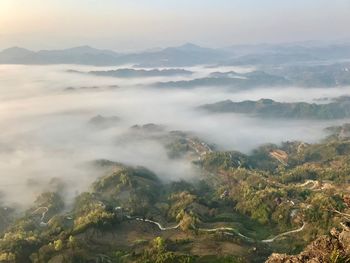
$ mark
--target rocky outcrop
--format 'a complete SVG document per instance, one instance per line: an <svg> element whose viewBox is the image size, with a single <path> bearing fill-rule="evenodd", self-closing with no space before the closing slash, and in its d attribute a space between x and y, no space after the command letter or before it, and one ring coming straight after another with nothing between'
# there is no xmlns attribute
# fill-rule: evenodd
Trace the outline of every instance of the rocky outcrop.
<svg viewBox="0 0 350 263"><path fill-rule="evenodd" d="M344 225L344 230L340 233L336 229L332 229L330 235L326 236L322 236L317 239L306 247L304 251L297 255L276 254L276 252L270 256L265 263L317 263L340 262L350 262L350 231L348 227Z"/></svg>

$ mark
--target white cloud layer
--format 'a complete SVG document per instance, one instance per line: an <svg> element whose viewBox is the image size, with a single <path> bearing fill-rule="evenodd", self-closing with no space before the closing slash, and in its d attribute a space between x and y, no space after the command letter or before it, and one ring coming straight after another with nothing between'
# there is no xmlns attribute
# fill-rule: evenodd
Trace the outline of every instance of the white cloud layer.
<svg viewBox="0 0 350 263"><path fill-rule="evenodd" d="M103 158L126 163L132 165L142 165L157 173L163 179L188 178L196 174L193 168L186 160L172 160L168 158L164 147L160 142L150 139L125 139L130 127L135 124L155 123L165 125L168 130L178 130L191 131L210 143L216 144L219 149L228 150L237 150L248 152L262 143L279 143L283 140L300 140L315 142L324 136L323 128L341 122L335 121L262 120L235 114L206 115L193 109L198 105L229 99L236 101L251 99L270 98L283 101L311 101L316 98L337 96L347 94L350 90L346 88L321 89L317 88L303 89L295 87L281 87L231 92L222 88L172 89L159 89L136 85L147 83L148 79L140 79L130 80L66 73L66 69L91 70L95 68L83 66L26 66L0 65L0 72L0 190L4 195L4 202L31 202L34 196L50 185L51 178L59 178L68 183L67 196L74 196L77 192L86 190L89 184L102 173L83 166L85 162ZM117 116L121 118L120 124L113 128L105 130L91 130L87 124L88 120L98 114L105 116ZM109 91L82 91L71 92L63 91L67 87L86 87L93 86L104 87L117 84L120 88ZM228 68L217 68L205 69L198 67L189 69L196 72L194 77L216 71L224 71ZM236 68L234 70L243 72L252 69Z"/></svg>

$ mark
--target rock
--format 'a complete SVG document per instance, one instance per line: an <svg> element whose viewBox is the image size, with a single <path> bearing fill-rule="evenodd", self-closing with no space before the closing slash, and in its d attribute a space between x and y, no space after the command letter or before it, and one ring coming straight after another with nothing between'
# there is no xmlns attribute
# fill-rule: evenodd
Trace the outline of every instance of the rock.
<svg viewBox="0 0 350 263"><path fill-rule="evenodd" d="M322 236L316 239L316 240L306 247L304 251L297 255L291 255L273 253L267 260L266 263L322 263L331 262L334 258L335 252L339 260L344 259L342 258L350 259L350 230L343 230L340 234L337 229L333 228L329 236Z"/></svg>
<svg viewBox="0 0 350 263"><path fill-rule="evenodd" d="M330 233L333 237L338 238L339 236L339 231L335 228L333 227L330 232Z"/></svg>
<svg viewBox="0 0 350 263"><path fill-rule="evenodd" d="M350 255L350 232L348 231L343 231L343 232L339 234L339 240L346 254Z"/></svg>

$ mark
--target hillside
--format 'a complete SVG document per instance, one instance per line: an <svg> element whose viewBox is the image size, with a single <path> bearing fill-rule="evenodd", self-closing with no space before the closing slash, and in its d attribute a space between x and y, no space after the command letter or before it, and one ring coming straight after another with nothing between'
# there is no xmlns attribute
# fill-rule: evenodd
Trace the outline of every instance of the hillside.
<svg viewBox="0 0 350 263"><path fill-rule="evenodd" d="M179 76L184 75L184 76L193 74L192 73L192 72L187 70L181 69L166 69L160 70L156 69L150 70L145 70L139 69L141 70L131 69L116 69L118 70L100 71L91 71L87 73L90 74L98 76L105 76L123 78L127 78L154 77L175 76Z"/></svg>
<svg viewBox="0 0 350 263"><path fill-rule="evenodd" d="M108 50L103 50L97 49L87 46L83 46L59 50L41 50L37 52L15 47L3 50L0 54L0 64L45 64L69 64L92 65L102 66L130 64L137 64L142 67L171 67L190 66L202 64L214 63L223 59L227 56L227 51L205 48L192 44L186 44L175 47L170 47L155 51L149 51L134 53L123 54Z"/></svg>
<svg viewBox="0 0 350 263"><path fill-rule="evenodd" d="M344 98L340 101L332 102L324 104L309 103L303 102L285 103L287 102L279 102L269 99L263 99L256 101L249 101L235 102L228 100L200 106L199 109L215 113L237 113L248 114L253 116L273 118L307 119L342 119L350 117L350 101L348 98Z"/></svg>
<svg viewBox="0 0 350 263"><path fill-rule="evenodd" d="M9 212L11 208L2 209L0 219L8 225L3 227L0 242L1 257L2 262L55 262L152 262L156 259L160 262L262 262L273 252L298 254L310 242L319 236L327 234L333 228L339 228L348 221L349 199L347 192L350 186L348 181L350 145L348 135L337 136L348 126L329 128L335 133L319 144L307 144L300 142L287 142L280 145L264 145L247 155L237 152L213 151L198 139L181 132L171 132L165 136L161 127L150 124L143 126L133 126L134 136L154 136L170 147L174 159L188 151L200 157L187 160L201 171L199 177L188 181L164 181L157 175L143 167L133 167L106 160L97 160L91 165L102 168L106 174L93 183L89 191L76 195L72 207L67 207L61 189L55 192L47 192L39 195L35 203L24 212L16 215ZM295 258L273 254L267 262L286 262L280 259ZM337 253L344 259L350 255L339 247L339 253L328 250L332 258ZM309 246L301 255L316 255ZM314 247L322 241L316 241Z"/></svg>
<svg viewBox="0 0 350 263"><path fill-rule="evenodd" d="M209 77L188 80L161 82L154 84L158 87L165 88L185 88L208 87L226 87L234 89L241 89L261 87L274 86L285 86L291 83L286 79L284 77L266 73L262 71L254 71L249 73L243 74L237 74L230 72L212 73Z"/></svg>

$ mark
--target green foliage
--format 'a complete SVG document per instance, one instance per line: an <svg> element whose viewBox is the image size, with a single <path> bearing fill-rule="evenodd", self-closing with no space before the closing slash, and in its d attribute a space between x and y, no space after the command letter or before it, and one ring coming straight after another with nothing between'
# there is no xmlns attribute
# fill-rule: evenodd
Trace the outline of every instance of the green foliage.
<svg viewBox="0 0 350 263"><path fill-rule="evenodd" d="M15 262L16 259L16 255L14 253L8 252L2 252L4 253L0 253L0 262Z"/></svg>
<svg viewBox="0 0 350 263"><path fill-rule="evenodd" d="M104 227L108 226L109 223L113 222L114 216L114 214L105 210L104 207L98 206L93 209L88 211L84 214L78 217L74 220L74 231L76 232L80 232L89 227L94 226L98 227L103 229Z"/></svg>
<svg viewBox="0 0 350 263"><path fill-rule="evenodd" d="M166 246L165 248L165 241L164 239L160 237L156 237L153 241L154 245L155 246L153 247L159 251L161 251L165 250Z"/></svg>
<svg viewBox="0 0 350 263"><path fill-rule="evenodd" d="M63 247L63 243L62 240L59 239L59 240L54 241L53 245L56 252L57 251L61 251Z"/></svg>
<svg viewBox="0 0 350 263"><path fill-rule="evenodd" d="M314 180L318 178L318 172L316 168L315 170L315 167L309 165L307 166L298 166L281 174L280 178L279 176L280 181L286 184L289 183L302 182L305 180Z"/></svg>
<svg viewBox="0 0 350 263"><path fill-rule="evenodd" d="M237 152L212 152L214 153L210 153L206 154L201 162L204 168L211 171L220 170L227 170L231 168L244 167L248 166L249 165L247 156L241 153Z"/></svg>
<svg viewBox="0 0 350 263"><path fill-rule="evenodd" d="M201 108L213 112L231 112L258 115L262 117L277 118L304 119L343 119L350 116L349 102L349 98L344 98L343 100L326 104L320 104L301 102L288 103L284 102L277 102L270 99L261 99L257 101L247 101L235 102L228 100L202 106Z"/></svg>
<svg viewBox="0 0 350 263"><path fill-rule="evenodd" d="M330 256L329 261L331 263L349 263L350 261L350 256L348 255L342 255L340 251L336 249L334 250L333 250Z"/></svg>
<svg viewBox="0 0 350 263"><path fill-rule="evenodd" d="M117 251L113 253L112 258L113 262L116 263L124 263L128 262L128 258L129 254L127 252L123 251Z"/></svg>
<svg viewBox="0 0 350 263"><path fill-rule="evenodd" d="M253 210L251 213L252 218L256 220L260 223L262 224L266 224L269 222L270 212L271 212L267 205L265 204L261 204L257 206L257 209Z"/></svg>
<svg viewBox="0 0 350 263"><path fill-rule="evenodd" d="M152 245L153 246L149 249L144 251L140 258L139 258L135 261L141 263L171 263L175 262L182 263L190 263L195 262L195 258L193 256L185 255L180 255L173 252L168 251L166 246L166 242L163 238L159 237L158 237L153 240Z"/></svg>
<svg viewBox="0 0 350 263"><path fill-rule="evenodd" d="M274 144L265 144L255 149L249 157L252 166L256 169L268 171L274 171L280 164L278 161L273 158L270 157L270 152L273 150L278 149L278 146Z"/></svg>
<svg viewBox="0 0 350 263"><path fill-rule="evenodd" d="M45 192L47 193L43 193L37 197L35 203L37 206L38 207L47 207L50 213L56 213L61 211L64 207L64 203L61 196L57 193L53 192Z"/></svg>
<svg viewBox="0 0 350 263"><path fill-rule="evenodd" d="M285 202L276 207L275 211L271 214L271 217L272 221L276 223L279 227L279 229L286 230L290 229L290 228L292 224L291 219L292 219L290 215L292 210L293 210L293 206L289 203L287 203Z"/></svg>
<svg viewBox="0 0 350 263"><path fill-rule="evenodd" d="M168 151L168 156L171 158L179 158L181 157L189 151L189 147L186 139L184 138L180 138L166 145L166 147Z"/></svg>
<svg viewBox="0 0 350 263"><path fill-rule="evenodd" d="M211 232L204 235L198 228L214 228L224 226L229 226L254 240L259 240L300 227L302 222L307 222L306 227L300 235L291 235L276 243L271 244L271 248L284 252L298 252L305 244L305 240L310 240L319 234L327 233L332 226L339 225L340 217L334 210L349 213L343 199L348 188L350 170L349 143L344 140L333 140L313 145L303 145L297 142L284 143L280 147L272 144L261 146L250 155L246 155L236 152L216 152L205 154L200 162L203 173L197 182L182 181L166 183L162 182L151 172L143 168L134 168L117 165L114 171L97 180L93 185L90 192L80 194L74 201L73 210L68 213L63 212L64 204L58 193L44 193L38 197L33 207L11 224L0 240L0 258L4 261L32 262L37 263L48 262L52 259L62 258L68 262L85 262L100 260L123 263L131 262L243 262L240 258L215 256L210 257L192 256L192 249L215 241L215 245L220 246L229 240L244 248L251 247L251 243L237 236L215 235ZM184 243L165 240L164 231L160 232L154 224L133 220L142 217L169 225L179 223L179 229L169 231L186 236L190 241ZM288 166L280 166L277 160L270 157L270 151L280 149L288 153ZM334 251L330 257L330 262L348 262L342 253ZM40 224L42 215L48 209L44 217L47 224ZM316 180L314 182L304 184L308 180Z"/></svg>
<svg viewBox="0 0 350 263"><path fill-rule="evenodd" d="M186 192L182 192L171 195L170 198L171 205L169 210L168 213L170 217L175 218L177 217L179 213L184 211L189 205L195 202L196 198L196 196L185 191Z"/></svg>
<svg viewBox="0 0 350 263"><path fill-rule="evenodd" d="M246 182L242 182L237 190L238 194L234 196L236 203L237 201L236 209L241 212L250 216L257 221L262 224L267 224L270 222L271 216L273 212L279 204L275 201L278 198L286 197L287 192L270 187L266 187L262 189L255 188L250 184Z"/></svg>
<svg viewBox="0 0 350 263"><path fill-rule="evenodd" d="M196 259L195 263L243 263L247 262L247 261L239 257L235 256L206 256Z"/></svg>
<svg viewBox="0 0 350 263"><path fill-rule="evenodd" d="M307 222L311 222L318 225L322 229L328 230L331 226L334 213L333 210L339 210L341 211L344 207L341 197L338 195L334 195L330 193L329 195L320 192L313 195L307 200L310 205L305 211L305 215Z"/></svg>
<svg viewBox="0 0 350 263"><path fill-rule="evenodd" d="M145 215L149 209L158 199L160 192L160 181L153 173L143 168L135 168L126 167L118 169L118 170L99 179L93 185L93 189L95 196L102 200L106 201L113 206L121 206L132 214Z"/></svg>
<svg viewBox="0 0 350 263"><path fill-rule="evenodd" d="M75 237L71 235L70 235L68 239L68 244L67 244L69 248L75 249L78 245L78 243Z"/></svg>

